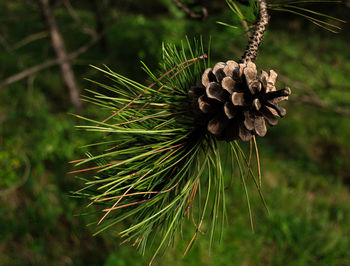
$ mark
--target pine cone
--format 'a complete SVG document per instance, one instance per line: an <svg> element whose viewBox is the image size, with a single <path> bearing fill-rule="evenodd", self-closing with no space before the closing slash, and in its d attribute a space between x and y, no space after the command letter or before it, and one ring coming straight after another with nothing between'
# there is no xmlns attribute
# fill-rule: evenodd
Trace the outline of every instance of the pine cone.
<svg viewBox="0 0 350 266"><path fill-rule="evenodd" d="M256 65L250 61L246 63L239 64L231 60L225 63L221 62L217 63L213 68L209 68L204 71L201 82L189 90L189 96L193 109L197 116L199 122L206 125L208 131L219 139L229 141L231 141L239 138L244 141L250 140L253 135L265 136L267 129L265 121L272 127L278 123L277 117L282 117L286 115L286 110L277 104L283 100L288 100L291 90L287 88L280 90L276 90L275 84L277 76L276 72L270 69L269 73L263 71L259 77L257 74Z"/></svg>

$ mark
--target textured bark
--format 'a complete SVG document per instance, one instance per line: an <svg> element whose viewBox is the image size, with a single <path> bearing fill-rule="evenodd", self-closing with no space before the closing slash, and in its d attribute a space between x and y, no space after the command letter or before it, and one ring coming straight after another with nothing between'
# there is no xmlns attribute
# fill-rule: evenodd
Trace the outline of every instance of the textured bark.
<svg viewBox="0 0 350 266"><path fill-rule="evenodd" d="M79 94L79 90L76 84L74 75L64 43L63 39L59 31L54 17L51 10L50 5L48 0L37 0L41 8L43 16L47 25L48 29L50 33L51 41L52 46L56 54L59 63L62 80L65 85L68 89L71 103L77 110L82 110L82 103Z"/></svg>
<svg viewBox="0 0 350 266"><path fill-rule="evenodd" d="M256 24L256 26L255 30L251 36L249 40L249 42L247 48L246 48L241 60L242 63L250 61L254 62L256 58L258 53L258 49L264 36L264 33L269 22L269 18L267 10L267 4L265 0L258 0L259 8L259 18Z"/></svg>

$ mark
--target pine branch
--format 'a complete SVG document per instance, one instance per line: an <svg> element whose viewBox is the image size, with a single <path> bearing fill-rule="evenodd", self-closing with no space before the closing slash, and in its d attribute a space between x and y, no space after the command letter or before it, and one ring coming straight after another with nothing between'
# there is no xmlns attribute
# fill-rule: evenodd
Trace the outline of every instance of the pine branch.
<svg viewBox="0 0 350 266"><path fill-rule="evenodd" d="M247 46L241 59L241 62L246 62L250 61L254 62L256 58L258 53L258 49L263 39L266 28L269 22L269 16L267 10L267 5L265 0L258 0L259 8L259 18L256 23L256 27L254 31L249 40L248 46Z"/></svg>

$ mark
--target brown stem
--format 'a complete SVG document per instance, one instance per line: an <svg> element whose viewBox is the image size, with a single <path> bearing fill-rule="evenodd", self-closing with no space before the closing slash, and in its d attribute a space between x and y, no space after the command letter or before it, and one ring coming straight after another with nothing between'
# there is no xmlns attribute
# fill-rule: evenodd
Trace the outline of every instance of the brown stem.
<svg viewBox="0 0 350 266"><path fill-rule="evenodd" d="M257 20L256 27L254 31L249 40L249 42L247 48L246 48L241 60L242 63L250 61L254 62L257 56L259 46L264 37L264 33L269 22L269 18L267 10L267 4L265 0L258 0L259 8L259 19Z"/></svg>

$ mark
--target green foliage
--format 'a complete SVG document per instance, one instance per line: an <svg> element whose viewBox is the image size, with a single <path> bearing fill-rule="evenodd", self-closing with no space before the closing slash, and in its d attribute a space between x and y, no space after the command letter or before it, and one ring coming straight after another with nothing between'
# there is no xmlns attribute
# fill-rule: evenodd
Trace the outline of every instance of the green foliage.
<svg viewBox="0 0 350 266"><path fill-rule="evenodd" d="M87 152L87 158L78 160L76 166L93 165L71 173L97 171L83 178L85 187L77 191L74 195L88 198L92 204L102 204L103 216L97 224L101 226L97 234L121 222L133 219L131 225L119 233L126 242L133 241L143 255L154 242L158 245L152 261L162 248L164 249L173 243L175 236L182 231L184 217L191 216L196 229L195 233L185 253L193 243L210 209L210 240L214 239L216 228L221 228L221 236L226 215L225 192L225 178L219 146L214 138L206 133L206 129L195 121L188 97L188 89L197 83L208 64L202 42L194 41L193 48L188 39L186 44L182 44L181 50L170 44L163 44L163 59L162 68L164 73L158 79L144 63L144 69L153 82L147 87L110 70L96 69L107 75L114 84L108 85L92 81L107 92L87 90L94 96L84 96L85 100L98 106L108 116L102 122L79 116L93 125L77 126L88 131L102 132L106 140L89 146L98 146L99 151L95 156ZM245 177L246 167L250 165L238 143L232 145L227 144L223 149L232 148L228 156L227 151L223 153L232 167L237 162L245 191L249 212L251 216L248 192ZM249 168L257 187L260 189L255 176ZM198 201L198 206L194 207L194 201Z"/></svg>
<svg viewBox="0 0 350 266"><path fill-rule="evenodd" d="M219 24L236 30L237 29L241 29L242 24L241 26L242 21L248 22L247 26L255 23L256 19L258 16L258 7L256 2L252 0L249 0L248 6L242 5L239 4L234 1L230 0L226 0L226 3L234 15L232 19L236 25L237 26L233 25L223 22L219 21L216 22ZM243 28L243 33L247 30Z"/></svg>

